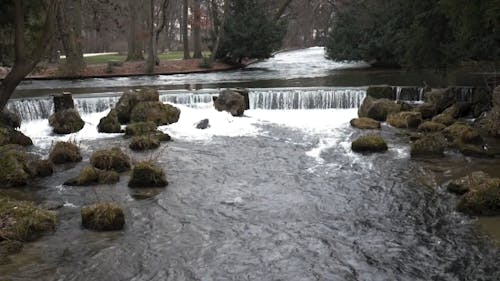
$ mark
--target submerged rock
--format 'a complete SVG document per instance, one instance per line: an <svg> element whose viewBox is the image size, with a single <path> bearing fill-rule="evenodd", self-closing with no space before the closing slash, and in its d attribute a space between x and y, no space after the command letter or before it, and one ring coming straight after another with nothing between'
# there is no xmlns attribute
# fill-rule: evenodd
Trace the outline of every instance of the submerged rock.
<svg viewBox="0 0 500 281"><path fill-rule="evenodd" d="M216 110L221 111L225 111L229 112L233 116L242 116L246 108L245 100L244 96L237 92L227 89L222 91L219 95L214 101L214 106Z"/></svg>
<svg viewBox="0 0 500 281"><path fill-rule="evenodd" d="M444 155L444 151L447 145L446 140L440 133L435 134L429 134L423 135L412 143L410 146L410 153L412 157L429 157L436 156L440 157Z"/></svg>
<svg viewBox="0 0 500 281"><path fill-rule="evenodd" d="M368 135L362 136L358 138L353 142L352 143L351 147L353 151L358 152L380 152L385 151L389 148L388 147L384 139L379 135L371 134L373 135Z"/></svg>
<svg viewBox="0 0 500 281"><path fill-rule="evenodd" d="M389 115L387 119L387 122L392 126L398 128L417 128L422 122L422 117L420 112L413 112L408 111L404 112L401 112Z"/></svg>
<svg viewBox="0 0 500 281"><path fill-rule="evenodd" d="M136 151L141 151L151 149L155 149L159 147L160 145L160 141L156 136L152 135L142 135L140 136L134 136L130 141L129 148Z"/></svg>
<svg viewBox="0 0 500 281"><path fill-rule="evenodd" d="M500 215L500 179L496 178L487 181L476 186L472 188L466 193L462 197L457 207L459 211L472 215L487 216L493 216Z"/></svg>
<svg viewBox="0 0 500 281"><path fill-rule="evenodd" d="M129 187L164 187L168 185L165 174L162 169L153 163L147 161L143 161L136 164L132 170L132 171L129 183Z"/></svg>
<svg viewBox="0 0 500 281"><path fill-rule="evenodd" d="M123 209L115 203L98 203L93 205L82 207L81 212L82 226L88 229L100 231L109 231L120 230L124 228L125 222L125 217Z"/></svg>
<svg viewBox="0 0 500 281"><path fill-rule="evenodd" d="M71 142L57 142L51 151L49 155L49 159L55 164L62 164L66 163L81 162L82 158L79 147L75 143Z"/></svg>
<svg viewBox="0 0 500 281"><path fill-rule="evenodd" d="M131 90L127 92L123 93L119 100L115 106L115 108L119 122L122 124L126 124L130 122L131 114L132 110L138 103L151 101L152 102L159 102L159 94L157 90L151 89L142 89L138 90Z"/></svg>
<svg viewBox="0 0 500 281"><path fill-rule="evenodd" d="M0 239L20 241L24 242L34 240L44 233L55 229L56 225L56 216L55 212L38 208L32 203L23 201L19 201L6 198L0 196Z"/></svg>
<svg viewBox="0 0 500 281"><path fill-rule="evenodd" d="M168 104L164 104L160 102L140 102L132 109L130 117L130 122L153 122L157 125L167 125L178 122L181 113L178 108Z"/></svg>
<svg viewBox="0 0 500 281"><path fill-rule="evenodd" d="M425 132L431 133L434 132L439 132L446 128L446 126L440 123L435 122L431 121L427 121L419 125L417 129L420 131Z"/></svg>
<svg viewBox="0 0 500 281"><path fill-rule="evenodd" d="M78 112L74 109L68 109L60 111L55 113L49 117L49 125L53 127L53 132L57 134L67 134L74 133L80 131L84 127L85 123L80 116Z"/></svg>
<svg viewBox="0 0 500 281"><path fill-rule="evenodd" d="M196 128L199 129L206 129L211 126L209 124L209 119L204 119L200 121L196 124Z"/></svg>
<svg viewBox="0 0 500 281"><path fill-rule="evenodd" d="M382 127L381 126L380 122L370 118L364 117L360 117L362 118L356 118L351 120L350 122L351 126L360 129L379 129Z"/></svg>
<svg viewBox="0 0 500 281"><path fill-rule="evenodd" d="M74 186L89 186L99 184L111 184L115 183L119 181L119 174L114 171L107 171L96 169L95 167L88 165L82 169L77 177L67 180L63 185Z"/></svg>
<svg viewBox="0 0 500 281"><path fill-rule="evenodd" d="M122 132L120 123L117 115L116 110L112 109L108 114L108 115L100 119L100 121L98 125L98 132L103 133L120 133Z"/></svg>
<svg viewBox="0 0 500 281"><path fill-rule="evenodd" d="M102 170L113 170L120 173L129 170L131 166L130 161L130 157L126 154L118 147L114 147L110 149L104 149L95 151L92 155L90 159L90 163L95 167Z"/></svg>
<svg viewBox="0 0 500 281"><path fill-rule="evenodd" d="M151 122L139 122L128 124L125 131L125 135L130 136L138 136L153 133L157 131L157 125L153 122L149 121Z"/></svg>
<svg viewBox="0 0 500 281"><path fill-rule="evenodd" d="M489 175L481 171L477 171L458 179L451 181L447 186L447 190L454 193L461 195L488 181L492 179Z"/></svg>

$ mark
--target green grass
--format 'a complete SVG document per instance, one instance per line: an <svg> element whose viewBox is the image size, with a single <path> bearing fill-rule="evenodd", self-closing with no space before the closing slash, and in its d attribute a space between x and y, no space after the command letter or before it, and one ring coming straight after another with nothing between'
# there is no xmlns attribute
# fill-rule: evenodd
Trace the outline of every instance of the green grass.
<svg viewBox="0 0 500 281"><path fill-rule="evenodd" d="M126 57L126 55L115 54L111 55L101 55L83 58L88 65L97 64L105 64L109 61L112 60L125 61ZM166 54L160 54L159 56L160 60L173 60L182 59L183 57L183 52L181 51L174 51ZM205 51L204 53L203 51L203 56L209 56L210 52L209 51ZM64 61L64 59L61 60Z"/></svg>

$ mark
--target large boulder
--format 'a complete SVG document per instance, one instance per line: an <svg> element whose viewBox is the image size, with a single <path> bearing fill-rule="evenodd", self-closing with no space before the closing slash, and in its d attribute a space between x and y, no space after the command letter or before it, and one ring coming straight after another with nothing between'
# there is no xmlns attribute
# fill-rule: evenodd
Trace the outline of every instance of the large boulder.
<svg viewBox="0 0 500 281"><path fill-rule="evenodd" d="M351 149L356 152L381 152L385 151L389 148L388 147L385 141L380 135L373 134L369 135L361 136L354 141L352 142Z"/></svg>
<svg viewBox="0 0 500 281"><path fill-rule="evenodd" d="M72 94L68 92L63 92L63 94L53 96L54 110L54 112L58 112L69 109L73 109L75 108L74 101L72 97Z"/></svg>
<svg viewBox="0 0 500 281"><path fill-rule="evenodd" d="M53 132L57 134L67 134L74 133L80 131L84 127L85 123L80 116L76 109L67 109L60 111L56 112L49 117L49 125L53 127Z"/></svg>
<svg viewBox="0 0 500 281"><path fill-rule="evenodd" d="M429 119L436 115L436 108L434 104L430 103L425 103L418 105L415 109L415 111L420 112L422 116L423 119Z"/></svg>
<svg viewBox="0 0 500 281"><path fill-rule="evenodd" d="M222 91L219 95L214 101L214 106L216 110L221 111L225 111L229 112L233 116L242 116L246 108L245 100L244 96L237 92L227 89Z"/></svg>
<svg viewBox="0 0 500 281"><path fill-rule="evenodd" d="M367 95L376 99L394 99L394 90L392 86L386 85L377 85L375 86L369 86L367 90Z"/></svg>
<svg viewBox="0 0 500 281"><path fill-rule="evenodd" d="M445 113L441 113L433 117L432 120L433 122L440 123L446 126L449 126L455 123L457 121L449 114Z"/></svg>
<svg viewBox="0 0 500 281"><path fill-rule="evenodd" d="M95 167L102 170L113 170L120 173L129 170L131 166L131 162L130 157L126 154L118 147L112 147L114 148L98 150L93 153L90 159L90 163Z"/></svg>
<svg viewBox="0 0 500 281"><path fill-rule="evenodd" d="M81 212L82 226L88 229L100 231L109 231L120 230L124 228L125 221L125 217L123 209L115 203L98 203L88 206L82 207Z"/></svg>
<svg viewBox="0 0 500 281"><path fill-rule="evenodd" d="M244 97L245 105L245 110L251 109L250 108L249 95L249 90L245 88L230 88L227 90L238 93Z"/></svg>
<svg viewBox="0 0 500 281"><path fill-rule="evenodd" d="M33 145L32 139L28 137L21 132L8 127L0 127L0 145L15 144L23 146L28 146Z"/></svg>
<svg viewBox="0 0 500 281"><path fill-rule="evenodd" d="M99 170L89 164L82 169L77 177L68 180L63 184L70 186L89 186L99 184L111 184L115 183L119 181L119 175L116 171L111 171Z"/></svg>
<svg viewBox="0 0 500 281"><path fill-rule="evenodd" d="M465 193L486 182L491 180L491 177L487 174L481 171L477 171L458 179L451 181L447 186L447 190L453 193L461 195Z"/></svg>
<svg viewBox="0 0 500 281"><path fill-rule="evenodd" d="M487 216L495 216L500 215L500 178L494 178L478 185L473 188L463 195L457 207L459 211L472 215Z"/></svg>
<svg viewBox="0 0 500 281"><path fill-rule="evenodd" d="M144 161L136 163L133 168L128 186L131 187L164 187L168 185L168 182L166 178L165 174L161 168L155 164L149 161Z"/></svg>
<svg viewBox="0 0 500 281"><path fill-rule="evenodd" d="M51 160L45 159L47 160L37 159L30 159L26 164L26 168L28 169L28 173L33 177L46 177L50 176L54 173L54 169L55 169L54 165Z"/></svg>
<svg viewBox="0 0 500 281"><path fill-rule="evenodd" d="M363 100L362 104L361 105L358 109L358 117L367 117L368 115L368 111L372 104L374 103L375 99L370 96L366 96Z"/></svg>
<svg viewBox="0 0 500 281"><path fill-rule="evenodd" d="M370 118L364 117L360 117L362 118L356 118L351 120L350 122L351 126L360 129L379 129L382 127L381 126L380 122Z"/></svg>
<svg viewBox="0 0 500 281"><path fill-rule="evenodd" d="M472 108L471 106L472 116L475 118L480 117L483 112L487 112L491 109L492 97L490 90L486 88L477 88L473 90L472 101Z"/></svg>
<svg viewBox="0 0 500 281"><path fill-rule="evenodd" d="M401 108L401 105L394 102L394 101L386 99L378 99L380 100L375 100L369 108L367 112L367 117L374 119L378 121L386 121L388 115L399 112Z"/></svg>
<svg viewBox="0 0 500 281"><path fill-rule="evenodd" d="M120 133L122 132L121 127L121 125L118 119L118 114L117 116L116 110L112 109L108 114L108 115L100 119L100 121L98 125L98 132L103 133Z"/></svg>
<svg viewBox="0 0 500 281"><path fill-rule="evenodd" d="M150 121L148 122L140 122L132 123L128 124L125 130L125 135L128 136L138 136L146 134L151 134L157 131L157 127L156 123Z"/></svg>
<svg viewBox="0 0 500 281"><path fill-rule="evenodd" d="M140 102L132 109L130 117L130 122L153 122L160 126L161 125L166 125L176 123L179 119L181 111L178 108L168 104L164 104L160 102Z"/></svg>
<svg viewBox="0 0 500 281"><path fill-rule="evenodd" d="M439 134L428 134L420 136L418 139L411 143L410 148L410 153L412 157L440 157L444 155L444 151L447 145L446 140L442 135L438 133Z"/></svg>
<svg viewBox="0 0 500 281"><path fill-rule="evenodd" d="M19 201L3 197L0 197L0 240L10 240L26 242L34 240L44 233L55 230L56 225L56 216L55 212L38 208L32 202Z"/></svg>
<svg viewBox="0 0 500 281"><path fill-rule="evenodd" d="M25 164L28 159L27 154L21 151L16 149L16 146L8 147L10 146L2 146L0 149L0 187L14 187L23 186L27 184L30 178L30 174Z"/></svg>
<svg viewBox="0 0 500 281"><path fill-rule="evenodd" d="M488 135L493 137L500 138L500 107L494 107L494 108L485 114L485 116L478 120L477 121L474 126L480 131L486 135Z"/></svg>
<svg viewBox="0 0 500 281"><path fill-rule="evenodd" d="M436 113L440 113L444 111L445 109L453 105L456 101L456 95L454 92L453 88L448 88L446 89L434 89L429 92L425 94L425 101L429 103L433 104L436 110Z"/></svg>
<svg viewBox="0 0 500 281"><path fill-rule="evenodd" d="M121 124L126 124L130 122L130 116L133 109L138 103L143 102L151 101L152 102L159 102L159 94L157 90L151 89L142 89L138 90L131 90L123 93L119 100L115 106L116 111L118 119Z"/></svg>
<svg viewBox="0 0 500 281"><path fill-rule="evenodd" d="M478 131L469 125L465 123L461 122L457 122L452 125L447 127L443 131L444 136L451 142L455 142L456 143L461 142L467 144L482 144L483 140Z"/></svg>
<svg viewBox="0 0 500 281"><path fill-rule="evenodd" d="M55 164L62 164L66 163L81 162L82 158L79 147L75 143L71 142L57 142L52 149L49 155L49 159Z"/></svg>
<svg viewBox="0 0 500 281"><path fill-rule="evenodd" d="M418 126L418 131L430 133L435 132L439 132L446 128L446 126L440 123L435 122L431 121L426 121Z"/></svg>
<svg viewBox="0 0 500 281"><path fill-rule="evenodd" d="M14 128L19 128L21 125L21 120L20 116L12 112L7 109L4 109L4 110L0 112L0 127L6 127L16 129Z"/></svg>
<svg viewBox="0 0 500 281"><path fill-rule="evenodd" d="M392 114L388 116L387 121L391 126L398 128L417 128L422 122L422 116L420 112L416 112L406 111L405 112L401 112Z"/></svg>
<svg viewBox="0 0 500 281"><path fill-rule="evenodd" d="M467 116L471 109L472 104L467 102L458 102L443 111L443 114L446 114L454 118L458 118L462 117Z"/></svg>

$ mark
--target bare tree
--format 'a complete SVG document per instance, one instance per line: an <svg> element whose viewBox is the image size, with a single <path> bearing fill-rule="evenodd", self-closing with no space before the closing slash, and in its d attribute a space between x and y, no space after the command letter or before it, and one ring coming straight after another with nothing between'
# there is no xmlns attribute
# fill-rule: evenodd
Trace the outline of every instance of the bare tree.
<svg viewBox="0 0 500 281"><path fill-rule="evenodd" d="M150 0L149 2L148 23L148 38L147 51L148 55L146 63L146 72L149 73L153 73L156 59L154 44L154 30L155 32L154 25L154 0Z"/></svg>
<svg viewBox="0 0 500 281"><path fill-rule="evenodd" d="M189 47L188 28L188 0L183 0L182 15L182 35L183 41L184 59L189 59L190 57Z"/></svg>
<svg viewBox="0 0 500 281"><path fill-rule="evenodd" d="M201 13L202 15L201 8L201 0L193 0L194 4L193 5L193 20L192 24L193 32L193 50L194 52L193 57L196 58L201 58L203 57L201 49Z"/></svg>
<svg viewBox="0 0 500 281"><path fill-rule="evenodd" d="M225 0L224 3L224 11L221 19L220 22L221 23L218 29L214 45L212 49L212 53L210 59L212 61L215 59L217 51L218 51L222 35L223 35L223 31L225 22L230 12L230 4L231 4L230 0Z"/></svg>
<svg viewBox="0 0 500 281"><path fill-rule="evenodd" d="M65 74L76 75L82 72L85 68L85 62L83 57L82 36L82 4L81 0L65 0L60 4L56 14L58 31L63 47L66 58L62 69Z"/></svg>
<svg viewBox="0 0 500 281"><path fill-rule="evenodd" d="M142 30L141 7L141 1L133 0L129 0L129 25L128 44L128 48L127 61L131 61L144 60L142 52Z"/></svg>

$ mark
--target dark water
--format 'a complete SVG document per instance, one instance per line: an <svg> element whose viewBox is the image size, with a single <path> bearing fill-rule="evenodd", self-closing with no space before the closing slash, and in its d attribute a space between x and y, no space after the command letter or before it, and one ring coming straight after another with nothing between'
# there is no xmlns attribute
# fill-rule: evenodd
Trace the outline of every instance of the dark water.
<svg viewBox="0 0 500 281"><path fill-rule="evenodd" d="M412 160L409 155L408 141L394 129L384 126L382 133L389 144L389 151L381 154L355 154L350 149L351 140L364 133L348 126L348 121L357 114L355 109L313 109L287 110L253 109L240 119L217 113L208 105L201 103L191 107L183 105L180 123L161 128L173 136L175 140L150 153L136 153L126 149L134 160L157 158L166 172L170 185L164 189L133 190L127 187L128 175L123 173L119 184L90 187L65 187L60 184L76 174L87 162L93 151L104 147L119 146L125 149L129 143L120 136L112 135L102 136L96 133L95 121L101 117L95 113L83 117L88 123L83 133L67 137L78 139L84 154L84 161L72 167L58 167L59 171L54 176L39 180L29 187L15 190L0 190L1 193L42 203L54 202L64 204L58 211L58 226L55 232L25 246L22 252L10 258L10 263L0 265L0 280L304 280L500 280L500 249L494 240L499 218L478 221L455 211L456 197L445 191L446 182L475 170L483 170L494 176L500 176L500 161L496 159L473 159L449 151L443 160ZM81 229L80 207L99 201L112 201L124 206L127 224L123 231L102 233ZM62 138L51 135L45 120L35 120L26 123L22 129L36 141L32 152L47 156L51 142ZM212 127L204 132L194 129L193 123L209 117Z"/></svg>

